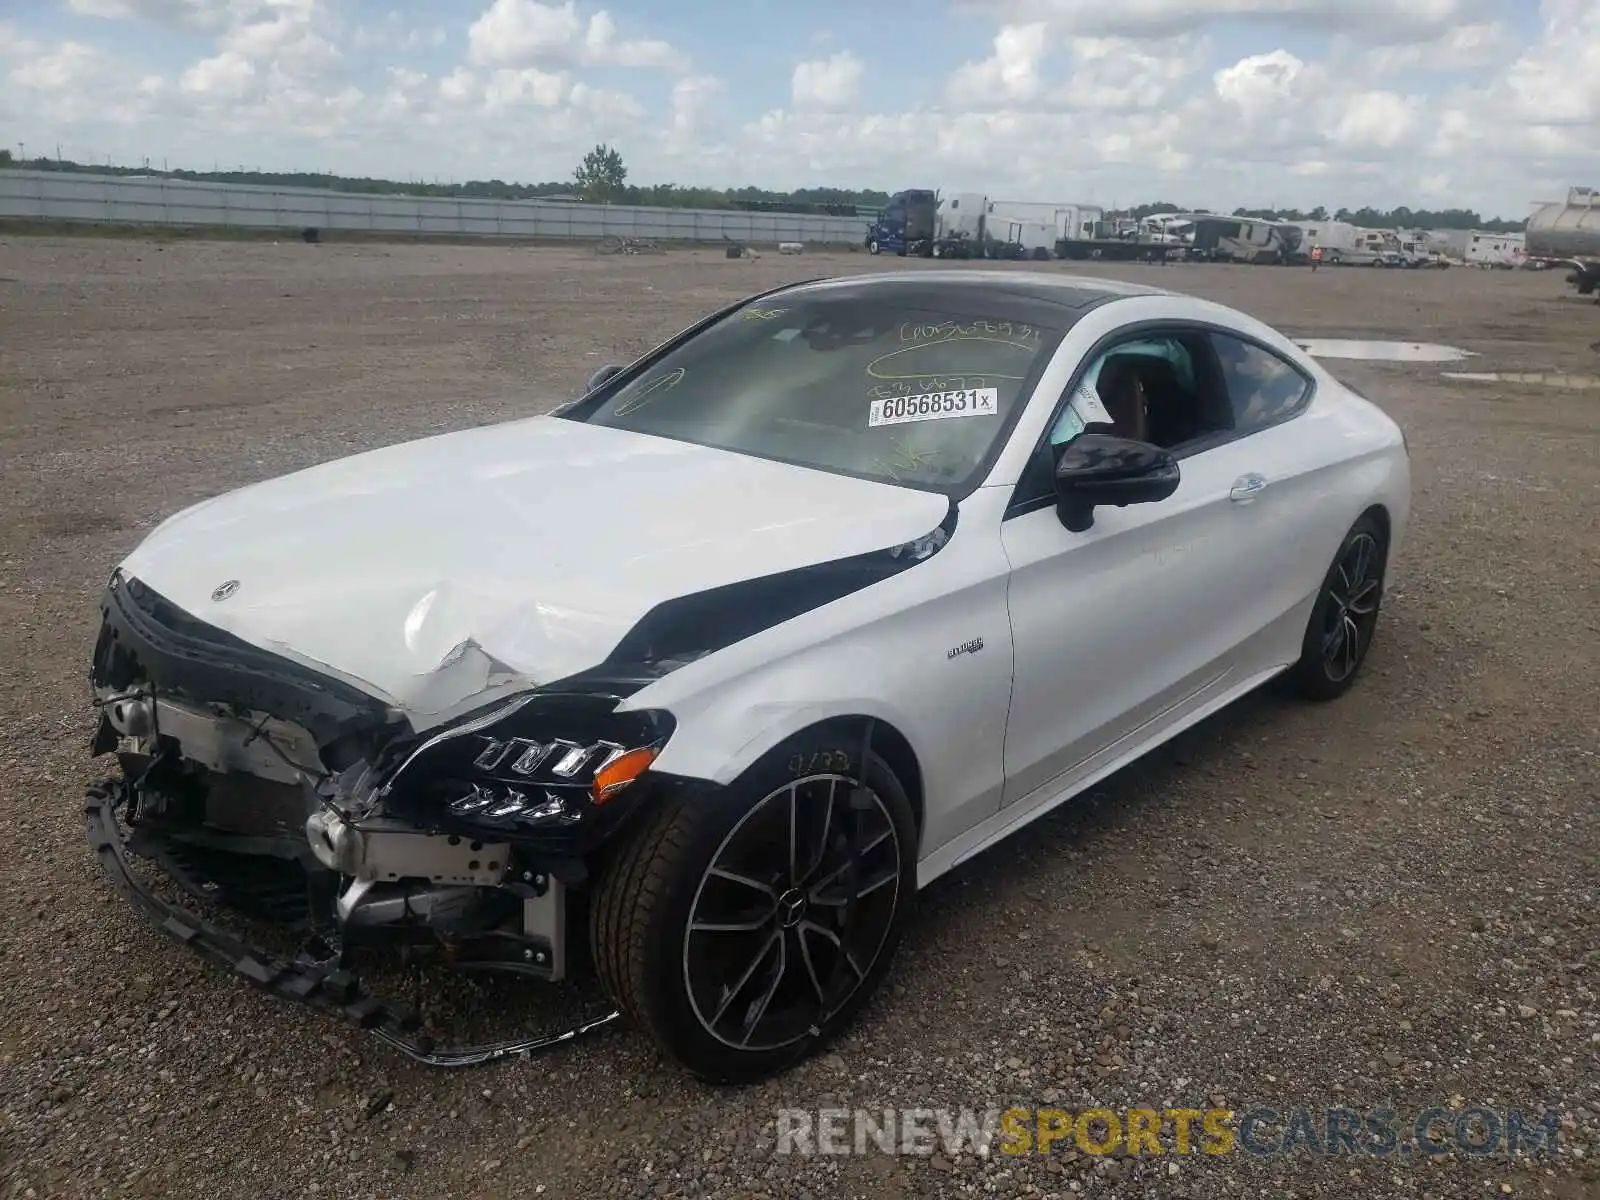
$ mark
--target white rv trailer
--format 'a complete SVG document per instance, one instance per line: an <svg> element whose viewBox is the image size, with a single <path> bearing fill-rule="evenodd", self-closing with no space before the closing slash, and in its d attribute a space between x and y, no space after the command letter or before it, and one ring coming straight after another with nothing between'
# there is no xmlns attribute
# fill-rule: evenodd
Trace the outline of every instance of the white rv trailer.
<svg viewBox="0 0 1600 1200"><path fill-rule="evenodd" d="M1465 259L1469 263L1498 267L1512 267L1520 264L1525 255L1525 235L1521 233L1505 234L1473 232L1465 243Z"/></svg>
<svg viewBox="0 0 1600 1200"><path fill-rule="evenodd" d="M1342 255L1356 251L1358 239L1358 229L1349 223L1335 220L1315 221L1307 220L1296 223L1302 232L1302 243L1307 254L1312 249L1320 246L1323 250L1325 259L1331 258L1336 252Z"/></svg>
<svg viewBox="0 0 1600 1200"><path fill-rule="evenodd" d="M1074 203L990 200L987 211L992 222L1016 222L1031 225L1048 223L1055 229L1055 240L1093 237L1094 224L1103 218L1104 210L1098 206Z"/></svg>

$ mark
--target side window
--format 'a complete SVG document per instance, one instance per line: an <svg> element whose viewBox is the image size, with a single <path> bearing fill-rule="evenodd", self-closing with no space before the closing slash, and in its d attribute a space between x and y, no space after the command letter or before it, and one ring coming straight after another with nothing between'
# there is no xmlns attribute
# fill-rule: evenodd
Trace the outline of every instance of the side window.
<svg viewBox="0 0 1600 1200"><path fill-rule="evenodd" d="M1051 429L1050 444L1055 449L1067 443L1088 427L1172 450L1231 430L1234 423L1225 391L1213 365L1211 348L1204 331L1151 332L1111 346L1096 357L1058 413Z"/></svg>
<svg viewBox="0 0 1600 1200"><path fill-rule="evenodd" d="M1310 391L1310 382L1300 371L1272 352L1228 335L1214 332L1210 335L1228 397L1234 430L1243 435L1276 423L1297 411Z"/></svg>

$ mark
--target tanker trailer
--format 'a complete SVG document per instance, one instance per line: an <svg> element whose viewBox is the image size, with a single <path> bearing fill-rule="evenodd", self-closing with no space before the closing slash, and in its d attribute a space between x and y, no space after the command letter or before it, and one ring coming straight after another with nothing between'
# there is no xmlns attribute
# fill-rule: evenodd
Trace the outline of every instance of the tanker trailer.
<svg viewBox="0 0 1600 1200"><path fill-rule="evenodd" d="M1568 281L1576 287L1580 295L1596 294L1600 286L1600 190L1589 187L1572 187L1565 202L1550 202L1539 205L1527 223L1525 247L1528 261L1569 268Z"/></svg>

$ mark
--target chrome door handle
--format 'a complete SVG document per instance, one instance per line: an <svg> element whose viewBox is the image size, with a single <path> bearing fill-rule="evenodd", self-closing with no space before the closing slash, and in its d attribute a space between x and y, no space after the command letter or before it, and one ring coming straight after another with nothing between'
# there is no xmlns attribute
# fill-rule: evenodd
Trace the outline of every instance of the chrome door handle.
<svg viewBox="0 0 1600 1200"><path fill-rule="evenodd" d="M1235 480L1229 494L1230 500L1236 502L1244 502L1252 500L1262 493L1268 484L1262 475L1252 473L1242 476Z"/></svg>

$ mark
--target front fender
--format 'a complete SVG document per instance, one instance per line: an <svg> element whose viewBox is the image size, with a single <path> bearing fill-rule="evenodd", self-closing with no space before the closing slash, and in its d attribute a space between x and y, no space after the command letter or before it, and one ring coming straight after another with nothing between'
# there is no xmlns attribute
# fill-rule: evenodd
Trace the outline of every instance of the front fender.
<svg viewBox="0 0 1600 1200"><path fill-rule="evenodd" d="M893 726L916 755L923 785L924 853L997 810L1003 778L1004 737L1012 680L1012 634L1006 599L1008 567L997 531L1005 489L982 489L963 504L961 521L948 545L930 558L879 582L773 626L672 672L632 695L622 707L664 709L674 719L674 732L656 764L656 770L727 785L786 737L817 723L835 717L872 717Z"/></svg>
<svg viewBox="0 0 1600 1200"><path fill-rule="evenodd" d="M827 703L796 701L743 706L736 698L695 713L693 731L672 739L654 766L664 773L703 779L726 787L778 745L805 729L840 717L866 717L886 722L903 733L908 722L907 715L877 696L836 696ZM924 756L915 739L906 735L919 764Z"/></svg>

